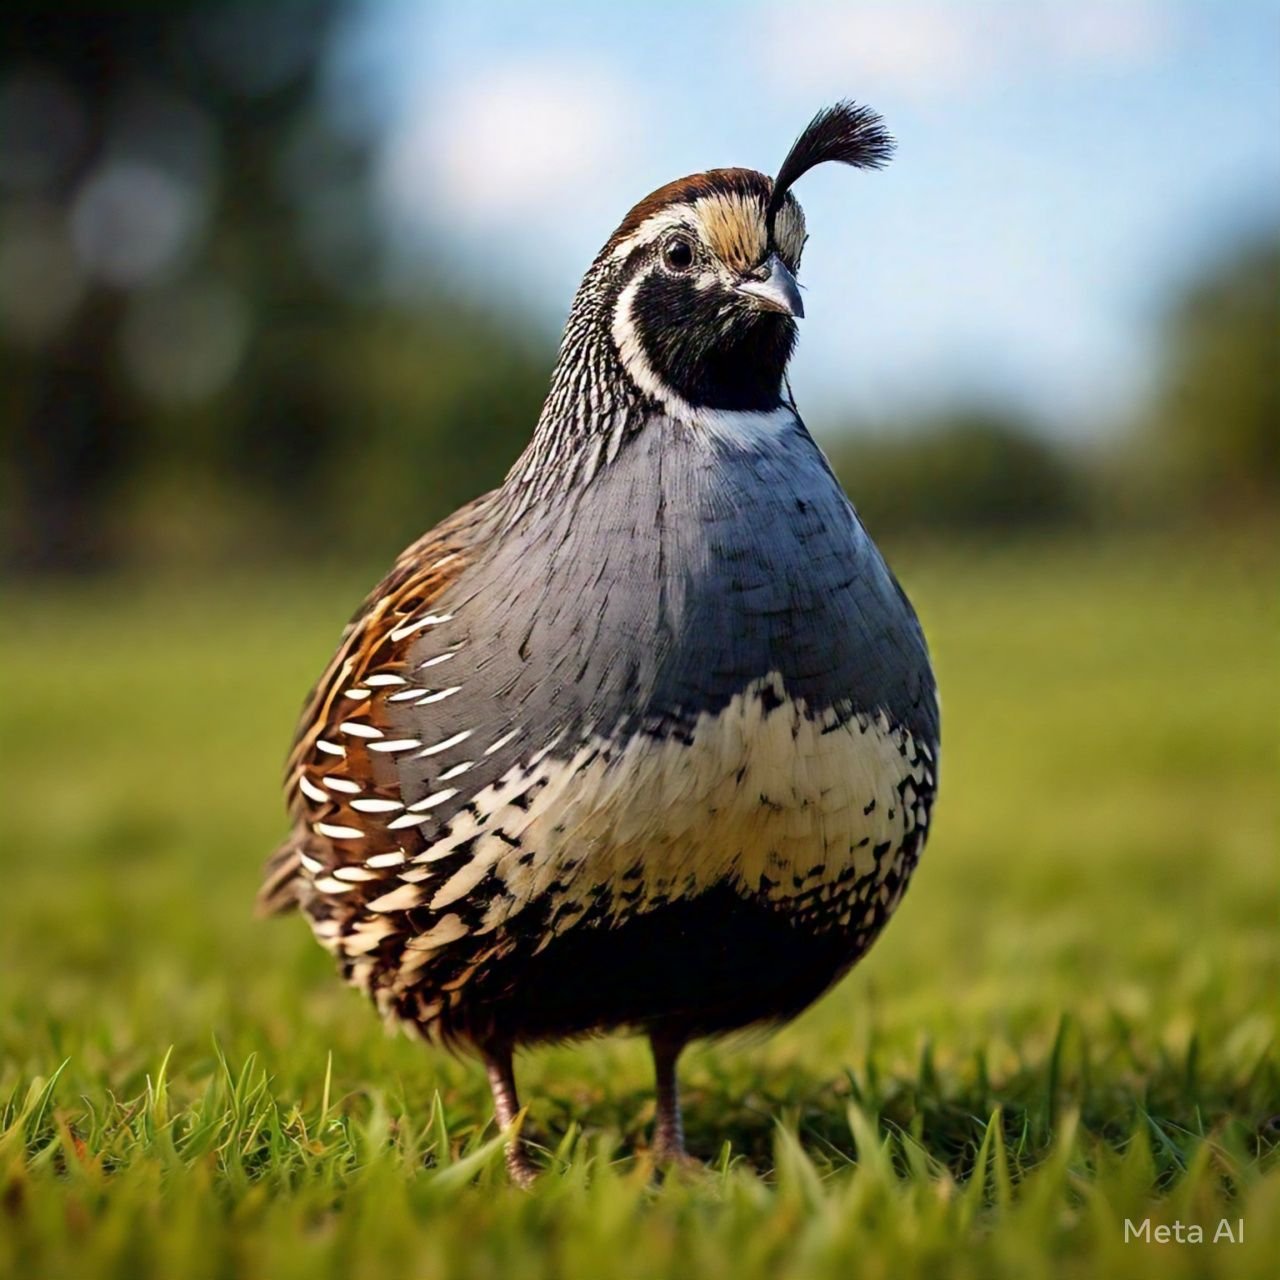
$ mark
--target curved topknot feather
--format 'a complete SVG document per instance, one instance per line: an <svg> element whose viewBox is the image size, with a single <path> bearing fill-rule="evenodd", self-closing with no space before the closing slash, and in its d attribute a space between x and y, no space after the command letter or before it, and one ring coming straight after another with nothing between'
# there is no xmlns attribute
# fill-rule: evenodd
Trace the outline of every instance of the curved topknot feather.
<svg viewBox="0 0 1280 1280"><path fill-rule="evenodd" d="M776 176L767 210L767 227L771 238L775 216L791 186L810 169L825 162L837 162L861 168L881 168L891 159L895 145L879 114L869 107L845 100L818 112L795 141Z"/></svg>

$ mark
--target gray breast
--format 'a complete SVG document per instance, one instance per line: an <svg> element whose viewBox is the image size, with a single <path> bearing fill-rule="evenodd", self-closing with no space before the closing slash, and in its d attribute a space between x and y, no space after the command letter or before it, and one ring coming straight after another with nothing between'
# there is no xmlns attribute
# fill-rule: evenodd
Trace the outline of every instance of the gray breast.
<svg viewBox="0 0 1280 1280"><path fill-rule="evenodd" d="M442 708L480 744L507 740L520 756L548 748L567 755L589 734L623 741L639 729L659 736L688 734L700 715L718 713L750 684L776 671L790 696L816 717L834 707L842 718L881 711L924 743L937 743L937 711L927 653L915 615L807 432L794 418L788 428L742 439L662 419L649 423L590 482L548 511L529 515L439 603L452 620L426 634L413 658L420 663L442 650L457 650L448 674L459 693Z"/></svg>

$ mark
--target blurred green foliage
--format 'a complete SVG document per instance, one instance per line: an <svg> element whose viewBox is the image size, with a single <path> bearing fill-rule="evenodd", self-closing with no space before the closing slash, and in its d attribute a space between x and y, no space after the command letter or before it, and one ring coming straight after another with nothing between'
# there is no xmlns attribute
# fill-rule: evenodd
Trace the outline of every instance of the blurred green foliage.
<svg viewBox="0 0 1280 1280"><path fill-rule="evenodd" d="M494 316L426 279L395 289L370 191L372 139L338 120L324 57L346 7L332 0L212 4L183 0L162 6L107 7L71 2L51 21L43 4L10 4L0 28L0 401L4 560L27 570L80 568L159 559L180 562L383 551L402 545L460 501L496 483L520 449L544 394L553 346L518 318Z"/></svg>
<svg viewBox="0 0 1280 1280"><path fill-rule="evenodd" d="M1087 513L1090 477L1080 459L1001 411L974 409L872 435L851 434L831 449L831 460L847 490L854 495L860 515L873 533L947 533L956 531L994 533L1060 529L1081 522Z"/></svg>
<svg viewBox="0 0 1280 1280"><path fill-rule="evenodd" d="M51 22L45 5L17 0L0 25L0 562L31 572L163 561L186 565L392 553L452 508L498 482L527 440L546 386L556 338L517 314L497 314L444 286L428 262L407 282L391 259L372 196L375 138L344 118L327 54L342 35L347 2L330 0L108 7L71 0ZM1102 510L1108 520L1255 514L1278 503L1276 341L1280 251L1272 241L1216 265L1172 299L1163 326L1164 376L1144 421L1111 448L1076 452L999 407L958 406L926 422L895 423L877 433L827 432L837 466L874 531L1012 532L1080 525Z"/></svg>
<svg viewBox="0 0 1280 1280"><path fill-rule="evenodd" d="M1154 457L1171 471L1175 489L1201 506L1228 513L1275 506L1280 496L1280 239L1264 239L1242 247L1195 278L1175 300L1164 322L1164 364L1160 388L1142 439Z"/></svg>

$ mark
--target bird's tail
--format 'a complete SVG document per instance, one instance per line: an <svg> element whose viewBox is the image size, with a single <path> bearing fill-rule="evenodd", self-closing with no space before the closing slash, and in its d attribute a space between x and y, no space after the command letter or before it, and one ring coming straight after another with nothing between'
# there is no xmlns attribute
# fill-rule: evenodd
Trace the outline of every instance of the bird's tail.
<svg viewBox="0 0 1280 1280"><path fill-rule="evenodd" d="M264 878L256 899L256 915L267 916L285 913L296 908L301 846L296 834L286 839L273 853L268 860L264 869Z"/></svg>

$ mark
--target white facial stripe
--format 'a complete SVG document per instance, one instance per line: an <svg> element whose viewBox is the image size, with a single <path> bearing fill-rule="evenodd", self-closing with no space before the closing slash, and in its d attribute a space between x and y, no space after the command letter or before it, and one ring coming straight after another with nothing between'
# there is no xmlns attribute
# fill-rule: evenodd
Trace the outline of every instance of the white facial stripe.
<svg viewBox="0 0 1280 1280"><path fill-rule="evenodd" d="M686 203L663 209L647 218L633 232L618 243L609 255L611 261L623 261L639 246L656 241L662 234L677 229L690 230L692 207Z"/></svg>
<svg viewBox="0 0 1280 1280"><path fill-rule="evenodd" d="M615 307L612 329L614 340L622 363L642 393L662 403L675 417L686 419L694 412L693 407L669 388L652 367L644 350L632 313L635 298L648 277L643 274L633 279L621 292Z"/></svg>

